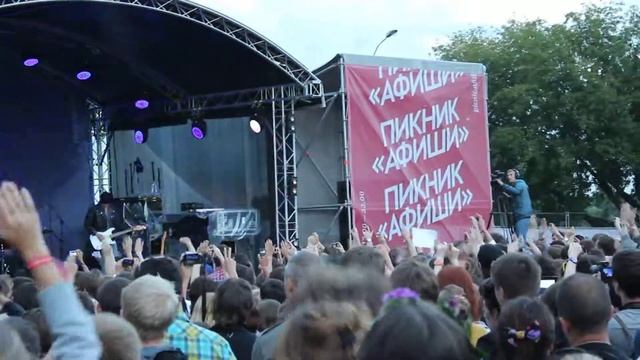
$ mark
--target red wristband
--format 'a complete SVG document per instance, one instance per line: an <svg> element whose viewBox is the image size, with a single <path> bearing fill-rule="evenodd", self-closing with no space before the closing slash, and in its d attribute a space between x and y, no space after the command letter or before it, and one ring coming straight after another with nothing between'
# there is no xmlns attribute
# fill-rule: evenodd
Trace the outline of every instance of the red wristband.
<svg viewBox="0 0 640 360"><path fill-rule="evenodd" d="M27 263L27 268L31 271L39 267L54 261L52 260L54 260L52 256L48 255L44 256L37 256L30 259Z"/></svg>

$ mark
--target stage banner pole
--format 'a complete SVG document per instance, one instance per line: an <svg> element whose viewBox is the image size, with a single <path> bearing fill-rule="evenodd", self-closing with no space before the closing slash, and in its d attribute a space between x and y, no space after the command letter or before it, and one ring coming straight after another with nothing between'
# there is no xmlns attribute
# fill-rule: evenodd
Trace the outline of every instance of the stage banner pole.
<svg viewBox="0 0 640 360"><path fill-rule="evenodd" d="M486 73L480 73L442 70L446 65L435 68L405 68L386 66L370 66L346 64L346 81L348 101L349 149L351 165L351 192L356 228L360 231L366 227L385 234L393 247L403 245L402 230L416 228L437 230L438 241L461 241L470 225L470 216L479 213L488 219L491 209L491 197L486 92Z"/></svg>

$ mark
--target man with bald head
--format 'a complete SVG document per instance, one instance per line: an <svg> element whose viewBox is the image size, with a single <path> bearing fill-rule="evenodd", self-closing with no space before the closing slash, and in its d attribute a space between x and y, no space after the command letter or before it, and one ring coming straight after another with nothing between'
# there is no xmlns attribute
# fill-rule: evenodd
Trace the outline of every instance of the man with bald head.
<svg viewBox="0 0 640 360"><path fill-rule="evenodd" d="M557 304L558 314L562 328L571 346L598 356L605 360L629 359L613 347L609 342L608 323L612 315L612 307L607 288L601 281L589 275L583 274L575 274L562 281L557 296Z"/></svg>

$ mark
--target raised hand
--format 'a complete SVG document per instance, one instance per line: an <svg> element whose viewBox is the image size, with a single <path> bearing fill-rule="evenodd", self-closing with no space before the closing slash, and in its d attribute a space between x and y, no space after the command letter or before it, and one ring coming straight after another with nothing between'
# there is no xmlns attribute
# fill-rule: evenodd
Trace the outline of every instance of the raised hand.
<svg viewBox="0 0 640 360"><path fill-rule="evenodd" d="M408 244L412 243L413 240L412 236L411 231L409 228L403 227L402 230L402 236L406 243Z"/></svg>
<svg viewBox="0 0 640 360"><path fill-rule="evenodd" d="M574 262L577 261L578 256L583 252L582 246L578 243L574 242L569 243L568 255L569 259Z"/></svg>
<svg viewBox="0 0 640 360"><path fill-rule="evenodd" d="M352 242L351 247L360 246L362 245L359 233L356 229L351 229Z"/></svg>
<svg viewBox="0 0 640 360"><path fill-rule="evenodd" d="M366 226L363 230L363 235L365 239L365 245L369 245L368 246L372 245L373 232L372 231L370 228L371 227Z"/></svg>
<svg viewBox="0 0 640 360"><path fill-rule="evenodd" d="M546 233L548 229L548 226L546 218L542 218L539 225L538 229L540 234L542 235Z"/></svg>
<svg viewBox="0 0 640 360"><path fill-rule="evenodd" d="M489 230L487 228L486 222L482 215L476 213L475 216L477 220L479 228L481 232Z"/></svg>
<svg viewBox="0 0 640 360"><path fill-rule="evenodd" d="M132 252L132 238L129 236L124 236L122 243L123 248L125 255L125 257L130 258L132 258L133 257Z"/></svg>
<svg viewBox="0 0 640 360"><path fill-rule="evenodd" d="M560 232L554 223L550 223L549 226L554 237L559 241L563 241L564 237Z"/></svg>
<svg viewBox="0 0 640 360"><path fill-rule="evenodd" d="M388 272L389 272L393 271L394 267L390 257L390 248L385 244L379 244L375 246L377 249L382 255L385 261L385 267Z"/></svg>
<svg viewBox="0 0 640 360"><path fill-rule="evenodd" d="M271 239L267 239L265 242L265 250L266 256L272 258L274 254L274 247L273 243Z"/></svg>
<svg viewBox="0 0 640 360"><path fill-rule="evenodd" d="M376 234L376 238L379 244L382 244L388 247L388 242L385 234L381 232L377 232Z"/></svg>
<svg viewBox="0 0 640 360"><path fill-rule="evenodd" d="M507 246L507 251L508 253L515 252L519 252L520 248L520 241L521 237L519 237L514 233L512 234L511 235L511 240L509 244Z"/></svg>
<svg viewBox="0 0 640 360"><path fill-rule="evenodd" d="M143 258L143 242L141 238L136 238L134 246L134 250L136 254L136 255L139 259Z"/></svg>
<svg viewBox="0 0 640 360"><path fill-rule="evenodd" d="M187 247L188 251L193 252L197 251L196 250L193 244L191 239L188 237L181 237L179 240L179 242Z"/></svg>
<svg viewBox="0 0 640 360"><path fill-rule="evenodd" d="M629 227L635 226L635 221L637 212L637 208L632 208L630 204L623 202L620 207L620 217L622 221L626 223Z"/></svg>
<svg viewBox="0 0 640 360"><path fill-rule="evenodd" d="M452 265L457 266L459 265L459 260L458 262L460 251L460 250L451 244L448 244L447 249L445 255L446 257Z"/></svg>
<svg viewBox="0 0 640 360"><path fill-rule="evenodd" d="M224 259L223 266L224 270L228 277L229 278L238 278L237 270L236 269L236 265L237 265L235 260L232 256L232 249L228 247L227 247L223 249L224 255L223 253Z"/></svg>
<svg viewBox="0 0 640 360"><path fill-rule="evenodd" d="M571 242L575 241L576 232L575 227L572 227L566 230L566 236L569 242Z"/></svg>
<svg viewBox="0 0 640 360"><path fill-rule="evenodd" d="M210 253L210 248L209 241L207 240L203 240L199 245L196 251L200 254L204 256Z"/></svg>
<svg viewBox="0 0 640 360"><path fill-rule="evenodd" d="M620 218L616 217L614 220L614 224L616 228L621 236L622 237L629 236L629 231L627 223L622 221L621 220Z"/></svg>
<svg viewBox="0 0 640 360"><path fill-rule="evenodd" d="M76 249L75 252L76 252L76 256L78 260L81 264L84 264L84 259L82 250L78 249Z"/></svg>
<svg viewBox="0 0 640 360"><path fill-rule="evenodd" d="M265 275L267 278L272 271L272 257L268 255L266 255L262 256L258 255L259 265L259 267L264 275Z"/></svg>
<svg viewBox="0 0 640 360"><path fill-rule="evenodd" d="M436 245L435 253L435 257L437 258L444 259L446 255L448 249L448 245L443 243L439 244Z"/></svg>
<svg viewBox="0 0 640 360"><path fill-rule="evenodd" d="M25 258L40 255L48 255L49 252L42 235L40 219L31 195L28 190L24 189L19 190L15 183L9 182L3 182L0 188L0 235L8 244L13 246L21 252Z"/></svg>

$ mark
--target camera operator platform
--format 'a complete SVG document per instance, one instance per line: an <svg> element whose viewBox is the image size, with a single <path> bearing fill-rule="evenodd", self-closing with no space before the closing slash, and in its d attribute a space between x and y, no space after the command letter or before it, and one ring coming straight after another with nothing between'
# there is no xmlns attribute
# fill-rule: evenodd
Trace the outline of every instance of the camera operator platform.
<svg viewBox="0 0 640 360"><path fill-rule="evenodd" d="M520 177L518 170L514 169L509 169L506 174L507 183L505 183L500 179L495 180L504 192L511 195L511 200L515 223L515 232L517 236L521 236L526 240L530 220L530 216L534 214L527 184L523 179L518 178Z"/></svg>

